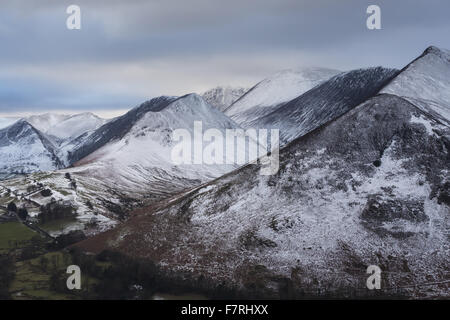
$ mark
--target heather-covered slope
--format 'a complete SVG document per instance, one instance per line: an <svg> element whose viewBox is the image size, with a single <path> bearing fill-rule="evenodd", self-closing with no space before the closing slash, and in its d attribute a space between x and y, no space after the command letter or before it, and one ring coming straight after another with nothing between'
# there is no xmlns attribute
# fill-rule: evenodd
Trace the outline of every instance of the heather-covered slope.
<svg viewBox="0 0 450 320"><path fill-rule="evenodd" d="M367 265L378 265L383 270L382 297L397 294L409 296L448 297L448 284L443 283L447 278L450 253L449 234L450 200L448 174L450 169L449 140L444 137L449 128L402 98L384 94L371 99L332 122L291 143L281 151L280 170L276 176L259 176L258 166L249 165L165 204L160 209L140 210L140 215L114 230L80 244L88 251L103 248L116 249L130 255L154 259L170 270L177 270L239 286L253 292L270 296L286 293L286 284L293 296L324 292L328 294L366 296L368 292L365 286ZM423 283L441 283L424 288L414 285Z"/></svg>

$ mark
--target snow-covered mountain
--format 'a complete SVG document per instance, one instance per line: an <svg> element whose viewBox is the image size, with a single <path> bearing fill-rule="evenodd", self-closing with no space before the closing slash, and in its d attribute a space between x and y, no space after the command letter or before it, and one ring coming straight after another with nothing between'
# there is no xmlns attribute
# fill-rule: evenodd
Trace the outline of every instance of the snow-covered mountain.
<svg viewBox="0 0 450 320"><path fill-rule="evenodd" d="M225 114L241 126L246 128L249 127L249 123L271 112L281 105L297 97L321 83L329 79L339 73L339 71L322 68L304 68L297 70L285 70L263 80L257 84L228 108L225 110Z"/></svg>
<svg viewBox="0 0 450 320"><path fill-rule="evenodd" d="M181 97L159 97L146 102L120 117L113 119L97 129L86 132L73 140L68 140L56 148L44 133L34 129L53 146L52 150L59 164L58 168L66 167L66 170L41 176L37 174L32 177L44 184L50 184L57 190L65 190L67 182L63 174L70 173L84 195L91 195L96 198L91 201L96 204L102 214L113 214L117 211L136 203L152 203L220 176L237 168L237 164L175 164L172 159L172 152L174 145L179 143L172 140L172 132L176 129L183 129L192 135L193 141L185 141L193 147L197 144L202 144L201 151L205 150L210 143L202 141L204 136L194 133L194 121L201 122L203 132L209 129L216 129L225 138L227 129L236 129L240 127L221 112L208 104L199 95L191 94ZM238 154L248 156L248 147L239 145L236 141L234 145ZM33 171L49 170L48 166L35 166ZM77 203L83 199L74 197L73 201L83 208L83 203ZM195 152L191 152L191 158L193 161ZM224 161L226 154L225 149L223 153ZM71 117L62 121L68 122ZM20 141L16 147L20 148Z"/></svg>
<svg viewBox="0 0 450 320"><path fill-rule="evenodd" d="M31 116L25 119L36 128L47 135L55 138L61 141L69 141L74 139L87 132L94 130L98 128L108 121L100 118L92 113L88 112L72 115L62 115L49 113L40 115Z"/></svg>
<svg viewBox="0 0 450 320"><path fill-rule="evenodd" d="M0 174L3 176L15 173L28 173L36 171L49 171L62 168L63 165L56 155L57 151L55 147L49 139L25 120L19 120L10 126L0 130Z"/></svg>
<svg viewBox="0 0 450 320"><path fill-rule="evenodd" d="M368 265L378 265L383 272L381 290L377 290L375 297L450 297L447 283L450 260L449 223L450 211L450 153L449 126L431 113L397 95L383 93L370 98L337 118L294 140L280 151L280 171L272 176L260 176L258 165L249 165L184 194L176 196L157 207L143 209L127 222L106 234L85 241L79 245L88 251L110 248L132 256L149 258L171 271L185 272L195 279L201 277L214 283L242 288L252 297L288 298L317 297L362 297L373 296L366 286ZM444 97L440 105L448 104L445 95L450 87L436 87L435 97ZM419 90L416 99L434 98L419 94L423 84L420 77L416 82L406 84ZM422 69L421 76L436 80L432 66L429 71ZM358 82L350 79L340 82L340 86L358 87ZM382 76L375 76L377 86L387 79ZM442 77L450 77L446 68L442 68ZM393 73L384 70L380 75Z"/></svg>
<svg viewBox="0 0 450 320"><path fill-rule="evenodd" d="M208 103L222 112L230 106L243 95L249 90L241 87L220 86L215 88L214 88L207 91L202 94L203 99Z"/></svg>
<svg viewBox="0 0 450 320"><path fill-rule="evenodd" d="M62 168L71 165L67 157L73 150L81 145L93 132L96 129L107 122L91 113L84 113L72 115L64 115L48 113L46 114L30 116L19 120L15 118L4 118L4 121L0 121L0 127L4 123L4 140L12 137L8 143L4 142L3 144L8 146L3 155L4 159L8 159L3 162L2 173L3 177L13 173L29 173L39 171L49 171ZM20 134L20 137L16 137L15 134ZM29 165L24 165L24 163L29 163Z"/></svg>
<svg viewBox="0 0 450 320"><path fill-rule="evenodd" d="M77 159L84 151L88 155L74 163L75 168L70 171L81 174L89 171L89 176L96 178L115 187L119 187L123 190L151 193L155 195L165 195L191 187L222 175L238 167L236 165L204 164L188 164L174 165L171 156L173 147L176 143L172 140L172 132L176 129L186 129L194 140L188 142L193 146L202 141L203 137L194 134L194 121L201 121L203 131L214 129L221 131L224 137L226 129L240 128L221 112L209 105L198 94L190 94L179 98L169 97L162 97L153 99L102 127L88 138L88 142L78 151L74 153L72 159ZM203 150L209 143L203 143ZM247 152L244 148L238 152ZM190 159L194 158L193 152Z"/></svg>
<svg viewBox="0 0 450 320"><path fill-rule="evenodd" d="M380 67L375 68L359 69L339 74L308 91L302 95L282 105L272 112L251 122L248 123L249 127L264 128L278 128L280 131L280 139L283 144L287 143L338 117L374 95L399 72L394 69L388 69Z"/></svg>
<svg viewBox="0 0 450 320"><path fill-rule="evenodd" d="M116 118L108 122L91 133L81 136L73 142L75 142L68 154L68 162L71 164L78 161L112 141L122 139L141 118L148 112L161 110L176 99L176 97L159 97L150 100L131 110L124 115Z"/></svg>
<svg viewBox="0 0 450 320"><path fill-rule="evenodd" d="M394 94L403 97L425 111L429 112L450 124L450 51L431 46L418 58L404 68L399 76L394 79L388 86L381 91L384 93Z"/></svg>
<svg viewBox="0 0 450 320"><path fill-rule="evenodd" d="M26 121L32 125L37 129L44 133L51 129L54 126L70 117L70 115L66 115L53 113L47 113L43 114L30 116L25 118Z"/></svg>

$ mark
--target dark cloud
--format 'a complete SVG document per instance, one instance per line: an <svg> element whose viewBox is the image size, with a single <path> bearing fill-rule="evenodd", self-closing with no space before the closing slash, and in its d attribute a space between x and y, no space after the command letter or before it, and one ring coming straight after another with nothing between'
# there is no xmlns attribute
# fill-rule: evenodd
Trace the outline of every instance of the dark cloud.
<svg viewBox="0 0 450 320"><path fill-rule="evenodd" d="M234 84L251 85L262 77L280 69L305 65L324 66L342 70L373 65L402 67L430 44L450 48L450 3L446 0L421 1L417 0L400 1L382 0L375 1L382 9L382 30L370 31L365 28L366 7L374 1L358 0L257 0L163 0L130 0L126 1L106 0L36 1L10 0L1 3L0 22L0 77L2 81L0 112L4 112L9 108L74 108L78 102L85 108L91 98L92 105L103 108L122 108L128 97L131 103L142 98L160 94L182 94L186 92L203 90L219 84ZM65 26L67 5L76 3L82 9L82 31L69 31ZM5 91L11 89L12 85L26 88L12 94ZM4 79L16 79L9 83Z"/></svg>

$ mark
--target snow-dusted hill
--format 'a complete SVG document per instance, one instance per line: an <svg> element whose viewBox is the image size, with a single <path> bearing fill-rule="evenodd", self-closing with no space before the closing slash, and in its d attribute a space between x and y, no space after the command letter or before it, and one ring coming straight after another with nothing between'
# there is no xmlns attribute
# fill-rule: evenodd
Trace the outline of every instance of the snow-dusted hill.
<svg viewBox="0 0 450 320"><path fill-rule="evenodd" d="M98 128L108 121L100 118L90 112L71 115L62 115L49 113L41 115L31 116L25 119L36 128L47 135L60 141L67 142L74 139L87 132L94 130Z"/></svg>
<svg viewBox="0 0 450 320"><path fill-rule="evenodd" d="M361 69L342 73L328 80L308 91L302 95L288 102L267 115L249 123L249 127L266 128L278 128L280 131L280 139L283 144L287 143L338 117L374 95L399 72L394 69L388 69L380 67L373 68Z"/></svg>
<svg viewBox="0 0 450 320"><path fill-rule="evenodd" d="M25 120L35 127L37 129L44 133L51 129L54 126L69 118L71 116L69 115L65 115L53 113L47 113L43 114L30 116L25 118Z"/></svg>
<svg viewBox="0 0 450 320"><path fill-rule="evenodd" d="M71 116L63 121L58 123L54 125L45 132L46 134L65 140L70 140L74 139L87 132L94 130L98 128L107 122L107 120L99 118L99 117L91 113L82 113Z"/></svg>
<svg viewBox="0 0 450 320"><path fill-rule="evenodd" d="M249 123L271 112L281 105L299 96L319 84L325 81L339 73L339 71L322 68L304 68L297 70L285 70L263 80L256 85L229 107L225 110L225 114L241 126L246 128L249 127Z"/></svg>
<svg viewBox="0 0 450 320"><path fill-rule="evenodd" d="M48 113L46 114L30 116L22 119L12 118L5 118L0 121L0 129L4 124L3 133L4 141L9 141L2 143L8 148L3 149L2 177L8 176L14 173L28 173L40 171L49 171L62 168L70 165L68 155L75 149L84 143L84 142L93 132L96 129L107 122L91 113L85 113L73 115L63 115Z"/></svg>
<svg viewBox="0 0 450 320"><path fill-rule="evenodd" d="M414 284L445 281L449 263L450 251L448 236L450 210L448 173L450 169L448 142L443 137L442 132L449 129L402 98L388 95L381 95L371 99L333 122L293 142L281 151L280 173L273 176L260 176L257 166L247 166L183 196L168 201L163 209L140 210L141 214L99 238L94 238L80 245L87 250L109 247L133 256L152 258L168 269L193 273L194 278L202 276L250 290L258 283L258 293L275 297L285 293L283 284L288 283L295 296L325 294L365 296L371 294L365 287L367 265L378 265L383 271L382 296L402 295L447 296L450 292L441 286L427 286L426 291ZM437 134L428 130L428 126L441 133ZM404 288L399 291L391 290L398 287Z"/></svg>
<svg viewBox="0 0 450 320"><path fill-rule="evenodd" d="M241 87L232 87L228 86L224 87L220 86L215 88L214 88L207 91L202 94L203 99L208 103L222 112L230 106L243 95L249 90Z"/></svg>
<svg viewBox="0 0 450 320"><path fill-rule="evenodd" d="M191 274L194 280L202 277L218 284L236 286L257 297L364 297L373 295L366 287L368 265L378 265L382 271L382 285L375 297L449 298L448 267L450 263L450 183L449 179L450 165L450 127L437 116L413 104L407 98L385 93L374 96L376 89L368 99L335 119L290 142L280 153L280 171L272 176L260 176L258 165L249 165L184 194L176 196L155 207L143 209L127 222L113 230L78 245L88 251L110 248L132 256L150 258L169 270ZM396 72L381 69L374 76L373 71L362 78L380 85ZM345 81L335 82L341 87L359 88L361 77L350 77ZM407 84L418 89L423 85L419 82ZM429 76L424 68L422 76ZM440 105L448 103L444 97ZM424 99L418 94L415 99ZM367 89L362 87L363 96Z"/></svg>
<svg viewBox="0 0 450 320"><path fill-rule="evenodd" d="M135 124L138 121L148 112L155 111L165 108L165 107L176 99L175 97L159 97L148 101L135 108L134 108L124 115L112 120L90 133L82 136L75 140L71 146L72 150L69 150L68 157L68 162L71 164L76 162L102 147L113 140L119 140L124 137Z"/></svg>
<svg viewBox="0 0 450 320"><path fill-rule="evenodd" d="M48 171L62 168L63 165L56 155L56 148L48 138L25 120L19 120L10 126L0 130L0 175L7 175L13 173L28 173L36 171Z"/></svg>
<svg viewBox="0 0 450 320"><path fill-rule="evenodd" d="M401 74L397 77L387 86L381 91L384 93L394 94L405 98L428 113L429 112L450 124L450 51L431 46L419 57L402 70Z"/></svg>
<svg viewBox="0 0 450 320"><path fill-rule="evenodd" d="M152 203L220 176L237 168L237 164L175 164L171 157L173 148L178 142L172 141L172 132L176 129L184 129L191 134L193 141L188 141L193 146L202 143L203 135L194 135L194 121L201 121L203 133L208 129L216 129L225 137L227 129L239 128L236 124L221 112L208 104L199 95L191 94L179 98L173 97L161 97L153 99L131 110L126 114L108 122L96 130L90 131L53 149L55 156L59 156L60 167L68 167L64 170L43 175L35 174L31 178L45 185L52 185L54 190L66 190L68 182L64 177L65 173L70 173L82 194L70 199L80 207L85 207L86 197L93 197L90 201L96 205L98 211L105 215L122 218L124 212L143 203ZM247 148L234 143L239 153L247 155ZM52 168L35 166L33 171L53 170ZM210 144L204 141L202 151ZM41 132L39 136L46 137ZM190 159L194 158L193 151ZM17 179L18 184L23 180Z"/></svg>
<svg viewBox="0 0 450 320"><path fill-rule="evenodd" d="M186 164L176 165L171 158L172 149L176 143L172 139L172 132L176 129L186 129L194 139L190 144L200 143L203 137L194 135L194 121L201 121L203 131L212 128L219 130L225 135L225 130L239 127L222 113L208 104L199 95L191 94L178 98L161 97L153 99L140 107L123 116L127 119L133 118L132 125L118 135L117 130L121 130L113 122L106 125L115 129L117 134L95 151L75 163L76 168L69 169L78 175L89 171L89 176L95 177L103 183L109 183L116 188L150 194L161 196L185 189L222 175L236 168L238 165L228 165ZM103 138L111 134L105 126L100 129ZM96 132L88 140L95 141ZM140 117L135 117L133 113L139 113ZM208 144L204 142L203 149ZM121 122L120 118L114 122ZM244 148L238 152L245 152ZM195 156L192 152L191 160Z"/></svg>

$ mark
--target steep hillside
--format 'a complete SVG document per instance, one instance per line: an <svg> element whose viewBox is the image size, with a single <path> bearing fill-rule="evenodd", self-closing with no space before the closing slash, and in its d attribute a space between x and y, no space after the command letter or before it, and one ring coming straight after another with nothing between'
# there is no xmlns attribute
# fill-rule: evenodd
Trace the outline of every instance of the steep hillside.
<svg viewBox="0 0 450 320"><path fill-rule="evenodd" d="M343 114L374 95L397 74L397 70L379 67L375 68L361 69L342 73L319 85L300 96L288 102L269 114L254 121L249 123L249 127L268 128L278 128L280 131L280 140L285 144L305 134L327 122L334 119Z"/></svg>
<svg viewBox="0 0 450 320"><path fill-rule="evenodd" d="M193 146L202 143L203 136L195 136L194 131L194 121L201 121L203 132L211 128L219 130L225 136L225 130L239 127L222 113L209 105L199 96L195 94L190 94L177 99L173 98L157 98L130 113L140 113L139 117L132 114L124 115L128 120L122 127L114 123L125 123L120 118L102 127L87 139L94 142L93 146L100 141L95 138L101 134L101 138L110 136L110 141L74 164L76 168L68 169L72 173L98 180L99 185L107 185L120 191L149 198L154 197L165 197L189 188L222 175L238 167L237 165L215 164L182 164L176 165L171 158L174 144L172 133L176 129L186 129L194 140L188 142ZM238 149L240 153L246 153L245 147ZM210 143L204 143L202 150L206 147ZM88 144L85 148L94 148ZM129 120L130 116L134 116L133 120ZM191 153L192 161L195 153Z"/></svg>
<svg viewBox="0 0 450 320"><path fill-rule="evenodd" d="M54 126L71 117L69 116L71 115L65 115L53 113L44 113L46 114L35 115L27 117L24 119L27 121L31 124L37 129L44 133L51 129Z"/></svg>
<svg viewBox="0 0 450 320"><path fill-rule="evenodd" d="M281 151L280 170L276 176L259 176L258 166L250 165L166 203L164 208L140 210L139 215L116 229L80 244L87 251L98 251L105 247L118 250L130 255L151 258L171 270L185 271L196 277L201 275L223 283L234 284L266 296L284 295L287 283L297 297L303 294L355 295L360 297L368 294L365 284L367 265L378 265L384 271L381 296L397 294L408 296L448 296L448 284L427 285L426 289L416 284L441 283L446 280L450 254L449 237L450 196L448 192L448 173L450 169L449 140L444 137L449 128L403 99L392 95L381 95L367 101L336 120L291 143Z"/></svg>
<svg viewBox="0 0 450 320"><path fill-rule="evenodd" d="M227 115L237 123L245 128L250 127L250 123L276 109L281 105L299 96L319 84L325 81L339 73L339 71L321 68L305 68L297 70L288 70L280 72L260 82L252 88L244 95L224 111Z"/></svg>
<svg viewBox="0 0 450 320"><path fill-rule="evenodd" d="M56 155L56 151L55 147L45 136L45 135L24 120L19 120L10 126L0 130L0 175L7 175L13 173L28 173L41 170L46 171L60 169L63 165Z"/></svg>
<svg viewBox="0 0 450 320"><path fill-rule="evenodd" d="M49 135L65 141L72 140L87 132L94 130L98 128L107 122L107 120L99 118L99 117L91 113L83 113L79 114L76 114L66 118L62 121L56 123L43 132Z"/></svg>
<svg viewBox="0 0 450 320"><path fill-rule="evenodd" d="M403 97L423 110L432 114L448 124L450 123L450 51L431 46L425 50L423 54L403 69L400 75L394 79L391 83L382 90L383 93L388 93L397 95Z"/></svg>
<svg viewBox="0 0 450 320"><path fill-rule="evenodd" d="M158 97L144 103L138 107L134 108L124 115L110 121L99 128L92 133L78 138L76 141L74 149L69 152L68 157L68 163L74 163L100 148L109 142L116 140L120 140L133 126L136 122L144 116L147 112L161 110L176 99L175 97Z"/></svg>

